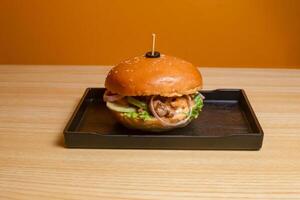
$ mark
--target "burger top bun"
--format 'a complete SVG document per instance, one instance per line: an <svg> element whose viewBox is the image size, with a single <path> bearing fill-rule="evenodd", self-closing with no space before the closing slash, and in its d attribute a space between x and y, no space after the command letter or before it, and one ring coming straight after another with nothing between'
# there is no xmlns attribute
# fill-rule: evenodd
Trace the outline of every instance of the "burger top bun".
<svg viewBox="0 0 300 200"><path fill-rule="evenodd" d="M202 76L196 67L187 61L174 57L161 54L160 57L155 58L151 58L143 56L138 56L124 61L112 68L108 74L105 83L105 87L110 91L125 96L144 96L157 95L169 97L185 95L194 93L202 88Z"/></svg>

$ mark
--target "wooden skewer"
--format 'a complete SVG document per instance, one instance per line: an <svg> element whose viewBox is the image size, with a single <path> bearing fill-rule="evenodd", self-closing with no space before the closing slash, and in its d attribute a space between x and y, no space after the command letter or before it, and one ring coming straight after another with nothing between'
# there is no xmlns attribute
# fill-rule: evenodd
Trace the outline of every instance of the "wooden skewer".
<svg viewBox="0 0 300 200"><path fill-rule="evenodd" d="M152 33L152 53L151 51L152 56L154 56L155 50L156 34L154 33Z"/></svg>

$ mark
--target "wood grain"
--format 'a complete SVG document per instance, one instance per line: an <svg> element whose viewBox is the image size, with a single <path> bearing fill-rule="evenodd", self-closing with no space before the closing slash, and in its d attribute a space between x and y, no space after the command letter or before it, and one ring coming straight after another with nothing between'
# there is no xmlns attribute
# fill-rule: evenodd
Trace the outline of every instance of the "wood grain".
<svg viewBox="0 0 300 200"><path fill-rule="evenodd" d="M3 65L0 69L0 199L105 199L114 199L118 200L133 199L155 200L168 199L173 200L182 199L186 200L205 199L300 199L300 74L300 70L290 69L233 69L207 68L201 69L204 79L205 89L228 88L244 88L250 100L265 133L263 148L259 151L187 151L155 150L93 150L67 149L63 147L63 129L86 87L96 87L103 86L104 78L110 67L86 66L25 66Z"/></svg>

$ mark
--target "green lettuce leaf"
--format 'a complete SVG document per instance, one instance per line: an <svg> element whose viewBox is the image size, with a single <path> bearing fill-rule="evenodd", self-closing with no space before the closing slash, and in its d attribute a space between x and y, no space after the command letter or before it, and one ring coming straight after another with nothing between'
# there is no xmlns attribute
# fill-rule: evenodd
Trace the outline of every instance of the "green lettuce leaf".
<svg viewBox="0 0 300 200"><path fill-rule="evenodd" d="M145 121L151 119L152 117L149 113L148 111L142 110L144 111L132 112L123 113L123 115L129 118L136 119L141 119Z"/></svg>
<svg viewBox="0 0 300 200"><path fill-rule="evenodd" d="M138 112L138 117L145 121L151 119L152 118L148 111L141 111L143 112Z"/></svg>
<svg viewBox="0 0 300 200"><path fill-rule="evenodd" d="M136 112L128 112L126 113L122 113L123 115L129 118L137 119L136 118L138 117L138 113Z"/></svg>
<svg viewBox="0 0 300 200"><path fill-rule="evenodd" d="M123 115L129 118L136 119L141 119L145 121L151 119L152 117L148 111L148 107L146 103L139 100L133 97L127 97L127 99L128 103L135 106L139 108L139 109L132 112L129 112L123 113Z"/></svg>
<svg viewBox="0 0 300 200"><path fill-rule="evenodd" d="M200 95L201 94L199 94L195 96L194 100L195 104L192 109L191 116L192 119L196 119L198 116L200 114L198 113L202 111L203 103L203 101Z"/></svg>

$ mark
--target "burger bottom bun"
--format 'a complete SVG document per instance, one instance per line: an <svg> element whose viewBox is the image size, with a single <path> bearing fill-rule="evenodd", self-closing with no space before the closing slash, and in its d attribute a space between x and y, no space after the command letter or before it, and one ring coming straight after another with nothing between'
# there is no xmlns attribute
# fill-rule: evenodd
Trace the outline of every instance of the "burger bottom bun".
<svg viewBox="0 0 300 200"><path fill-rule="evenodd" d="M185 123L178 126L168 126L161 124L161 123L158 119L154 118L148 119L150 120L135 119L124 116L122 113L113 111L111 109L111 111L118 122L130 129L136 129L144 131L153 132L161 132L166 131L177 128L184 127L190 123L192 121L190 120L189 120Z"/></svg>

